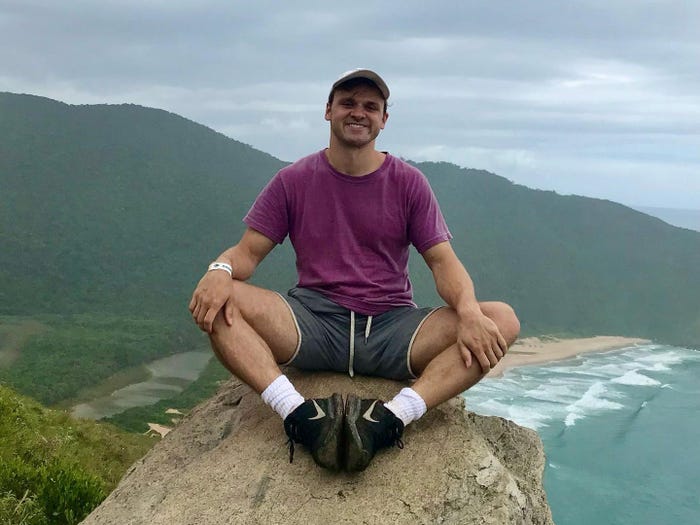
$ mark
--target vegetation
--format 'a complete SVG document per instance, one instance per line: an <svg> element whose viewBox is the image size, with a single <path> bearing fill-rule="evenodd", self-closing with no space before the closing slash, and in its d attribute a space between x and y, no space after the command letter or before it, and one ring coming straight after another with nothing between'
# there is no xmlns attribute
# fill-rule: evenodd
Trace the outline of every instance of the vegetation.
<svg viewBox="0 0 700 525"><path fill-rule="evenodd" d="M136 319L92 314L63 316L45 315L40 317L41 322L33 321L43 328L25 339L16 349L16 355L10 367L0 367L0 380L20 392L33 397L45 404L54 404L64 399L74 397L82 390L103 380L120 370L138 365L163 356L174 354L201 343L197 330L186 324L150 319ZM4 328L8 336L14 334L12 327L24 331L29 322L21 322L6 316L0 319L0 328Z"/></svg>
<svg viewBox="0 0 700 525"><path fill-rule="evenodd" d="M145 453L154 441L146 436L128 434L110 425L73 419L65 413L47 409L30 399L0 385L0 524L74 524L81 520L110 493L128 466Z"/></svg>
<svg viewBox="0 0 700 525"><path fill-rule="evenodd" d="M673 227L659 220L613 202L528 189L486 172L462 169L447 163L423 163L418 166L428 174L455 237L453 245L474 278L481 299L504 299L514 306L520 317L526 334L565 332L581 335L608 334L643 337L672 344L700 347L700 312L696 306L700 293L700 233ZM432 285L427 274L416 276L413 281L422 292Z"/></svg>
<svg viewBox="0 0 700 525"><path fill-rule="evenodd" d="M40 97L0 93L0 373L0 381L49 404L70 398L121 370L202 344L186 310L192 289L209 261L238 238L244 227L240 220L261 188L286 163L181 117L166 112L130 105L71 106ZM474 277L479 298L505 300L516 307L526 336L546 333L637 335L673 344L700 346L700 277L700 233L672 227L659 220L612 202L527 189L493 174L442 163L422 163L418 166L430 180L454 235L453 246ZM145 437L121 434L112 427L71 419L0 386L0 523L75 523L110 491L128 465L151 445ZM213 360L201 378L179 396L148 408L134 409L113 418L115 423L142 433L145 420L168 424L165 408L186 408L206 397L227 374ZM294 284L296 275L292 250L287 242L263 262L253 281L281 292ZM417 303L438 303L431 276L417 254L410 261Z"/></svg>
<svg viewBox="0 0 700 525"><path fill-rule="evenodd" d="M242 234L241 219L261 188L284 162L168 112L134 106L72 106L29 95L0 94L0 184L4 193L0 205L0 314L91 313L188 322L186 307L193 288L207 263ZM453 245L475 278L479 298L505 300L515 305L527 333L565 331L584 334L601 333L642 336L675 344L700 345L700 320L696 299L700 294L700 233L675 227L613 202L528 189L493 174L442 163L422 163L418 165L429 178L455 237ZM257 274L257 282L281 291L295 283L293 256L287 244L273 252ZM422 303L436 300L432 280L417 256L413 258L416 298Z"/></svg>

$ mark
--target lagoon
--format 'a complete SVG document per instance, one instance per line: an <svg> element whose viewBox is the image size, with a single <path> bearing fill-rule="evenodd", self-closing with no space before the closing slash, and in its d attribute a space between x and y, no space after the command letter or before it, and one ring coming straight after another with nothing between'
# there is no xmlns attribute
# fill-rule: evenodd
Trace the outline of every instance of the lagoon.
<svg viewBox="0 0 700 525"><path fill-rule="evenodd" d="M113 391L110 394L98 397L88 402L78 404L71 409L72 415L79 418L100 419L114 415L134 407L151 405L163 399L172 397L180 392L188 385L197 379L213 355L211 351L190 351L158 359L143 366L150 376L147 380L131 384Z"/></svg>

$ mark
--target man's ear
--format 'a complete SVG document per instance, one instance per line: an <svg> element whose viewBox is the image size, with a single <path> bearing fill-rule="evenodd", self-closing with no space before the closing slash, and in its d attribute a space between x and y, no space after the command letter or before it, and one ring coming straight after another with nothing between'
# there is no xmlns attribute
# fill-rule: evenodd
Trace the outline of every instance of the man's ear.
<svg viewBox="0 0 700 525"><path fill-rule="evenodd" d="M330 117L331 105L332 104L328 103L326 105L325 115L324 117L326 121L330 121Z"/></svg>
<svg viewBox="0 0 700 525"><path fill-rule="evenodd" d="M389 115L388 113L384 113L382 120L382 124L380 128L381 129L383 130L389 117Z"/></svg>

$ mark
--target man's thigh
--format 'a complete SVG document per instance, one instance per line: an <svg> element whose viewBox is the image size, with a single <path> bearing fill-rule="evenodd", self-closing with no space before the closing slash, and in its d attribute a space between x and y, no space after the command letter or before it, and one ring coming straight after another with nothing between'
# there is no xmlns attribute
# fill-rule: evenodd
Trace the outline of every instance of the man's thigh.
<svg viewBox="0 0 700 525"><path fill-rule="evenodd" d="M416 335L411 354L411 365L415 374L420 375L431 360L451 345L456 343L457 337L458 316L452 308L445 306L426 319ZM520 327L518 319L510 306L501 302L491 301L479 303L482 313L494 321L509 347L517 338Z"/></svg>
<svg viewBox="0 0 700 525"><path fill-rule="evenodd" d="M297 350L299 342L299 332L293 315L287 303L278 293L239 281L234 282L234 304L246 322L267 345L278 363L283 363L289 360Z"/></svg>
<svg viewBox="0 0 700 525"><path fill-rule="evenodd" d="M434 312L434 314L428 317L419 329L412 346L411 356L411 366L414 373L418 376L422 373L429 362L448 347L456 342L458 317L454 310L448 307L444 307Z"/></svg>

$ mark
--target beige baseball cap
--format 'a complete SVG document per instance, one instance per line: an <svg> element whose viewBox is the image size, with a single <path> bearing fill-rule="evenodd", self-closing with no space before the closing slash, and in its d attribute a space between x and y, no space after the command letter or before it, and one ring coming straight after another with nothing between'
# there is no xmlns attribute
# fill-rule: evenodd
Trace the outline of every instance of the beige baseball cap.
<svg viewBox="0 0 700 525"><path fill-rule="evenodd" d="M389 98L390 93L389 89L383 79L375 72L369 69L357 68L343 73L334 83L331 89L331 93L341 84L352 79L359 78L363 78L371 81L377 86L385 99Z"/></svg>

